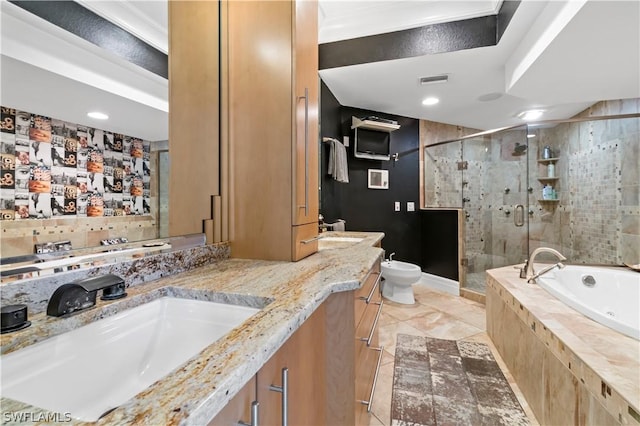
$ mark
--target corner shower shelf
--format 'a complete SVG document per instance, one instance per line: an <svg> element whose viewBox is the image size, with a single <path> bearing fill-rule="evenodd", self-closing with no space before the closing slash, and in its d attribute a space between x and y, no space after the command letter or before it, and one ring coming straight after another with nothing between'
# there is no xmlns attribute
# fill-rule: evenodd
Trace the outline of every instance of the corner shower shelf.
<svg viewBox="0 0 640 426"><path fill-rule="evenodd" d="M543 177L541 176L536 179L541 182L556 181L560 178L558 177Z"/></svg>

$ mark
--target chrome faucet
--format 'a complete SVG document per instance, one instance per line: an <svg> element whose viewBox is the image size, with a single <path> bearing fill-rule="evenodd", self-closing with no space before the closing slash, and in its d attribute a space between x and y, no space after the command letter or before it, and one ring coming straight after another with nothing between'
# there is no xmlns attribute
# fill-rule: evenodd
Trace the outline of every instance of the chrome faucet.
<svg viewBox="0 0 640 426"><path fill-rule="evenodd" d="M535 283L538 277L555 268L563 269L565 265L561 262L568 260L561 253L554 249L550 248L543 247L539 247L533 251L527 262L525 264L526 268L526 272L525 277L528 283ZM536 273L533 266L534 260L537 255L543 252L550 253L554 255L558 258L559 262L549 266L540 271L541 272Z"/></svg>
<svg viewBox="0 0 640 426"><path fill-rule="evenodd" d="M396 253L394 252L390 254L388 259L386 260L390 262L394 259L392 259L393 257Z"/></svg>

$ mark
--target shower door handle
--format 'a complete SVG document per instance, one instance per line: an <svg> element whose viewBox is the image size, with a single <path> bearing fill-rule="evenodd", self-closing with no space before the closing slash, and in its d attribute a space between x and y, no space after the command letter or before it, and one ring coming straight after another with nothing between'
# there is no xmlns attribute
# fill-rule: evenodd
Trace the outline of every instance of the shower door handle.
<svg viewBox="0 0 640 426"><path fill-rule="evenodd" d="M525 220L524 211L524 206L521 204L515 205L514 224L517 227L522 227L524 224Z"/></svg>

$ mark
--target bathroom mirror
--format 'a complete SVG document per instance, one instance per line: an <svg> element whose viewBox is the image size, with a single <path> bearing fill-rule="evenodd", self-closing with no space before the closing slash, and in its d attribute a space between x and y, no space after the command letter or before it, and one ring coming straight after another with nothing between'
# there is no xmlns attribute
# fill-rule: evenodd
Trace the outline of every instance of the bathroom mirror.
<svg viewBox="0 0 640 426"><path fill-rule="evenodd" d="M10 2L1 2L2 58L1 65L2 105L60 121L150 141L151 148L148 153L152 169L149 213L131 216L73 217L64 215L38 219L3 220L0 239L3 268L12 256L35 253L37 244L70 240L74 251L103 252L102 240L125 238L129 242L153 240L168 233L166 227L161 226L168 216L167 191L159 186L168 183L160 178L168 175L168 80L91 43ZM162 6L137 2L132 5L159 22L164 19L164 41L166 46L166 12L162 14ZM88 117L87 113L95 110L108 113L109 120L99 121ZM102 5L79 2L99 15L106 16L96 8ZM100 33L100 28L94 28L94 33Z"/></svg>
<svg viewBox="0 0 640 426"><path fill-rule="evenodd" d="M167 253L206 245L206 239L204 234L194 234L190 235L130 242L107 240L105 245L73 250L61 250L45 253L39 253L8 258L0 259L0 283L6 283L18 280L42 277L57 273L80 269L84 269L113 264L163 253Z"/></svg>

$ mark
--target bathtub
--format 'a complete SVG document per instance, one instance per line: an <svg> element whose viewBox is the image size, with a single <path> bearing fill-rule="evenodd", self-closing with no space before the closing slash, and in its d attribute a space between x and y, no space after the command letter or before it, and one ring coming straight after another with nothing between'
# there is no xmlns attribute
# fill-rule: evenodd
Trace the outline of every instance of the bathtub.
<svg viewBox="0 0 640 426"><path fill-rule="evenodd" d="M574 265L569 265L562 269L555 269L538 278L537 283L548 292L567 305L593 320L612 329L640 341L640 273L620 268L595 267ZM536 265L536 270L540 270L540 265Z"/></svg>

